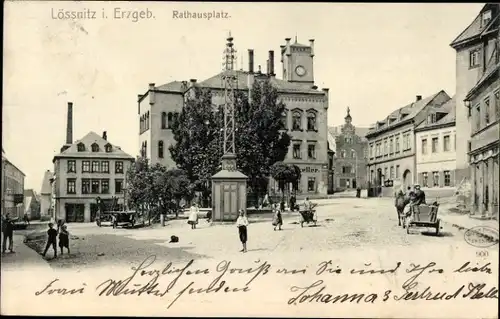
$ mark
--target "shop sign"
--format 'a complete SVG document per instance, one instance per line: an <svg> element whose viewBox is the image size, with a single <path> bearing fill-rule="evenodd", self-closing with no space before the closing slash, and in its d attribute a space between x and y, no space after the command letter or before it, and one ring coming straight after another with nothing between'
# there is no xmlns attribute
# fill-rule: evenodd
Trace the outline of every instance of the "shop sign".
<svg viewBox="0 0 500 319"><path fill-rule="evenodd" d="M319 171L319 169L318 168L310 167L303 167L302 169L301 167L301 172L306 173L318 173Z"/></svg>

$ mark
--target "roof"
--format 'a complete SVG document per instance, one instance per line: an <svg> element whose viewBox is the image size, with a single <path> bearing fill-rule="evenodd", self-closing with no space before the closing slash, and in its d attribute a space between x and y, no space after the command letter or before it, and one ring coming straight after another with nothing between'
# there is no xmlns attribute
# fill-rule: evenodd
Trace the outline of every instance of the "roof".
<svg viewBox="0 0 500 319"><path fill-rule="evenodd" d="M325 93L316 89L313 89L311 84L307 83L300 83L290 82L272 77L270 77L269 80L272 85L281 93L296 93L319 94L323 95ZM224 89L224 83L223 78L224 72L220 72L220 73L197 84L198 87L202 87L216 89ZM248 71L238 70L237 71L233 71L236 76L237 84L236 88L243 90L249 90L248 75L250 74ZM258 77L260 75L258 73L254 73L254 76ZM268 76L264 74L261 75L267 78Z"/></svg>
<svg viewBox="0 0 500 319"><path fill-rule="evenodd" d="M57 158L105 158L128 159L132 160L135 158L130 155L126 153L118 147L110 143L95 132L91 131L81 139L76 141L72 144L65 150L54 157L54 161ZM95 143L99 146L99 152L92 152L91 146ZM78 144L83 143L85 146L85 151L78 151ZM112 152L105 152L105 146L109 144L112 146Z"/></svg>
<svg viewBox="0 0 500 319"><path fill-rule="evenodd" d="M439 106L439 111L448 113L438 121L434 123L427 123L427 121L423 121L422 123L417 126L416 130L429 130L437 128L444 126L453 125L455 124L456 116L456 97L454 96L445 103L440 107Z"/></svg>
<svg viewBox="0 0 500 319"><path fill-rule="evenodd" d="M455 47L468 42L474 39L479 37L486 32L491 31L491 26L493 26L498 18L498 13L492 17L491 21L485 26L481 26L482 18L482 13L488 10L494 9L494 7L498 4L490 3L485 4L476 17L467 28L460 33L452 42L449 46Z"/></svg>
<svg viewBox="0 0 500 319"><path fill-rule="evenodd" d="M222 170L212 176L212 179L247 179L247 176L242 173L238 171L234 171Z"/></svg>
<svg viewBox="0 0 500 319"><path fill-rule="evenodd" d="M14 168L25 177L26 176L22 170L21 170L9 160L8 159L4 154L2 157L2 161L8 164Z"/></svg>
<svg viewBox="0 0 500 319"><path fill-rule="evenodd" d="M155 90L166 91L173 91L181 93L185 92L188 87L188 85L187 81L173 81L166 84L160 85L162 86L155 87Z"/></svg>
<svg viewBox="0 0 500 319"><path fill-rule="evenodd" d="M498 79L498 75L500 67L500 62L496 62L489 65L488 65L487 69L476 85L469 91L464 100L468 101L475 97L477 92L479 91L481 87L487 80L493 76L496 76Z"/></svg>
<svg viewBox="0 0 500 319"><path fill-rule="evenodd" d="M50 182L53 177L53 173L49 170L47 170L44 174L42 185L41 189L40 194L44 195L46 194L50 194L52 193L52 189L51 182Z"/></svg>
<svg viewBox="0 0 500 319"><path fill-rule="evenodd" d="M366 134L371 134L383 131L400 123L406 122L412 120L418 114L432 101L440 94L446 94L445 90L440 91L427 97L411 103L390 113L386 118L376 122L386 123L383 127L379 128L376 127L369 130ZM389 124L388 123L387 118L394 118L395 120ZM400 116L406 113L406 116L402 117Z"/></svg>
<svg viewBox="0 0 500 319"><path fill-rule="evenodd" d="M355 134L363 139L365 139L365 137L368 131L369 131L369 127L360 127L354 126L355 128ZM328 127L328 131L331 136L334 137L341 135L341 129L343 125L340 125L336 126Z"/></svg>

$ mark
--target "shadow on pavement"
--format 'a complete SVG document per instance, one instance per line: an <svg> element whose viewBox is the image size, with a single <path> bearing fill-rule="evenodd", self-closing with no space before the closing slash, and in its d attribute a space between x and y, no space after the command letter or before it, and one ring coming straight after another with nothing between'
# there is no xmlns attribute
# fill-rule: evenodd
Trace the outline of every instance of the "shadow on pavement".
<svg viewBox="0 0 500 319"><path fill-rule="evenodd" d="M454 237L454 234L450 232L439 232L437 236L436 236L435 231L424 231L420 233L425 236L439 237Z"/></svg>

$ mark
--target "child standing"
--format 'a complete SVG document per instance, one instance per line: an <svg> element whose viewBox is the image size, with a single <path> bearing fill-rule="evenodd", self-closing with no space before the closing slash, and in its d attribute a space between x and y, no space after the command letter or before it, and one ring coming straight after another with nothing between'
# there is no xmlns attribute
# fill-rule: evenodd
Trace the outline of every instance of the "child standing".
<svg viewBox="0 0 500 319"><path fill-rule="evenodd" d="M59 234L59 246L61 251L61 255L63 255L63 248L67 248L68 252L68 254L70 254L69 241L69 233L67 230L67 226L65 225L63 225Z"/></svg>
<svg viewBox="0 0 500 319"><path fill-rule="evenodd" d="M243 249L239 252L246 252L247 250L246 246L247 238L247 228L249 224L248 220L243 210L239 210L239 216L236 222L236 226L238 227L240 240L243 246Z"/></svg>
<svg viewBox="0 0 500 319"><path fill-rule="evenodd" d="M283 223L282 218L281 209L276 206L278 205L275 205L274 210L273 222L272 223L274 227L274 229L275 231L277 226L281 231L281 227Z"/></svg>
<svg viewBox="0 0 500 319"><path fill-rule="evenodd" d="M48 236L47 243L44 251L42 255L45 257L46 254L50 246L52 246L54 250L54 258L58 257L57 256L57 247L56 249L57 243L57 230L53 228L53 223L50 223L48 224L49 228L47 232Z"/></svg>

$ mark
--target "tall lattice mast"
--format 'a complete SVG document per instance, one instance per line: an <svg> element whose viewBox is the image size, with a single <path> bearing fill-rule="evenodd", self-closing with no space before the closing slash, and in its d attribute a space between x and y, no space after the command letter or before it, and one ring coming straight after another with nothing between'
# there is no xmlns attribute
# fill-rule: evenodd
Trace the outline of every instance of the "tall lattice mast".
<svg viewBox="0 0 500 319"><path fill-rule="evenodd" d="M236 57L237 52L234 47L233 38L229 32L226 45L224 52L223 74L224 90L225 99L224 110L224 130L223 153L224 155L231 154L236 154L235 147L235 118L234 114L235 102L235 96L234 91L237 85L235 69Z"/></svg>

